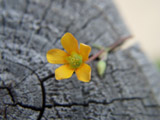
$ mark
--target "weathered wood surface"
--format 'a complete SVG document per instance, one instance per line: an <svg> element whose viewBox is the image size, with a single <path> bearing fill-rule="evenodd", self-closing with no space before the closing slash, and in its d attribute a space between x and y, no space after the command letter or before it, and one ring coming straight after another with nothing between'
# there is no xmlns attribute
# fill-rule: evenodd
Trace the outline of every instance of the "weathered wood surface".
<svg viewBox="0 0 160 120"><path fill-rule="evenodd" d="M97 75L94 61L91 65L92 67L92 78L90 83L84 83L77 80L75 74L68 80L57 81L54 77L54 70L59 65L52 65L48 63L45 56L48 50L54 48L61 48L60 41L61 36L66 32L70 32L74 34L77 39L81 42L91 45L94 43L101 45L108 46L115 42L119 39L130 35L122 21L118 13L111 0L30 0L0 0L0 50L1 54L0 67L0 119L5 120L71 120L160 120L160 109L158 103L155 98L155 94L152 93L152 88L148 81L156 81L160 78L152 66L147 60L139 48L135 46L126 50L120 50L110 53L108 59L108 66L104 78L100 79ZM153 73L148 75L146 72ZM92 49L92 53L96 50ZM158 87L153 90L156 91Z"/></svg>

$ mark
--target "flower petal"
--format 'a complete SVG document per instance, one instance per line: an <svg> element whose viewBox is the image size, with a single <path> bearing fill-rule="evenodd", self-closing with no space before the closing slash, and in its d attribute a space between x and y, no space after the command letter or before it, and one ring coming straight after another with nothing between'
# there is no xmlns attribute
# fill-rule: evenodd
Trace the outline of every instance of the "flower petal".
<svg viewBox="0 0 160 120"><path fill-rule="evenodd" d="M72 52L77 52L78 54L78 42L74 36L70 33L68 33L64 34L64 35L61 39L61 43L64 49L70 54Z"/></svg>
<svg viewBox="0 0 160 120"><path fill-rule="evenodd" d="M88 59L89 54L91 50L91 47L85 44L81 43L80 44L80 55L82 55L83 59L83 61L87 61Z"/></svg>
<svg viewBox="0 0 160 120"><path fill-rule="evenodd" d="M87 64L83 63L85 64L82 64L80 68L79 68L75 71L78 79L81 81L85 82L89 82L91 78L91 67Z"/></svg>
<svg viewBox="0 0 160 120"><path fill-rule="evenodd" d="M48 51L46 56L49 63L58 64L63 64L67 63L66 58L68 55L67 53L62 50L58 49L52 49Z"/></svg>
<svg viewBox="0 0 160 120"><path fill-rule="evenodd" d="M55 70L55 77L57 80L66 79L71 77L74 71L74 69L72 69L68 66L70 65L63 65L61 66Z"/></svg>

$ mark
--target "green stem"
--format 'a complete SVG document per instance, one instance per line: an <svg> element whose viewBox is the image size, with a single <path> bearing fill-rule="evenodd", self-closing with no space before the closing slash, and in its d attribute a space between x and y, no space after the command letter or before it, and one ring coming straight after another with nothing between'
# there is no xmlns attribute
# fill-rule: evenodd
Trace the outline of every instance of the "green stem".
<svg viewBox="0 0 160 120"><path fill-rule="evenodd" d="M128 36L123 38L122 38L117 41L105 49L99 46L94 44L93 47L95 47L99 49L100 49L97 53L90 57L86 63L88 63L94 60L98 57L104 52L106 51L110 52L113 51L113 50L121 45L127 40L133 36Z"/></svg>

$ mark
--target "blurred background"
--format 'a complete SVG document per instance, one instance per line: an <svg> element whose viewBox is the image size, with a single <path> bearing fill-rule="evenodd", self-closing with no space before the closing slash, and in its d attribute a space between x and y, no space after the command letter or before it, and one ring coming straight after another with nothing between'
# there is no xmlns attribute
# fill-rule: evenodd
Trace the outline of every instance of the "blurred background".
<svg viewBox="0 0 160 120"><path fill-rule="evenodd" d="M130 30L133 36L133 37L127 44L127 46L134 43L138 42L145 53L149 58L152 62L154 62L160 69L160 0L114 0L115 3L123 19L127 25L127 26Z"/></svg>

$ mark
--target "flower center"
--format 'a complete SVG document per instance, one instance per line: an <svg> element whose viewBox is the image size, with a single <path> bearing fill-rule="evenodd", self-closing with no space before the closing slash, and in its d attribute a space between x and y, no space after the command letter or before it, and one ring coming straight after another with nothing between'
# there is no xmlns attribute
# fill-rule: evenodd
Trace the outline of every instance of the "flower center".
<svg viewBox="0 0 160 120"><path fill-rule="evenodd" d="M82 56L74 52L68 57L67 56L67 60L69 63L70 67L75 69L79 67L82 63L83 61L82 60Z"/></svg>

